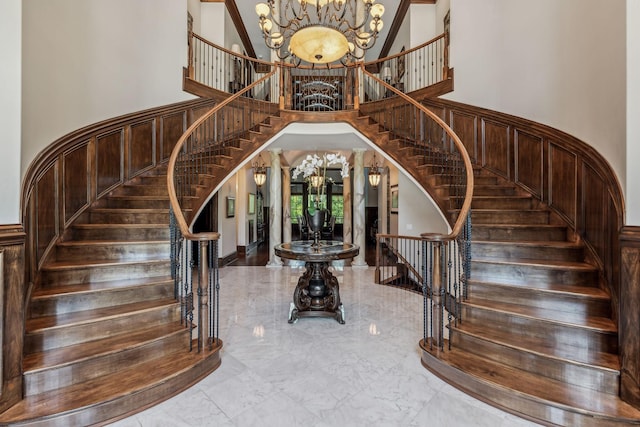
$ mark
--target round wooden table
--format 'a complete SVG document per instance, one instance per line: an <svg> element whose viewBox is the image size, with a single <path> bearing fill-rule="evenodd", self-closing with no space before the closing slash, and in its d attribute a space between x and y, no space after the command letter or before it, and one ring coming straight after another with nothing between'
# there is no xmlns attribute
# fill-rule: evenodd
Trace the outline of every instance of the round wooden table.
<svg viewBox="0 0 640 427"><path fill-rule="evenodd" d="M280 244L275 247L275 254L281 258L305 261L306 270L299 279L293 297L288 321L293 324L299 317L334 317L339 323L344 324L344 309L340 300L338 279L329 271L329 265L331 261L349 259L359 255L359 245L332 240L320 240L316 246L312 240L304 240Z"/></svg>

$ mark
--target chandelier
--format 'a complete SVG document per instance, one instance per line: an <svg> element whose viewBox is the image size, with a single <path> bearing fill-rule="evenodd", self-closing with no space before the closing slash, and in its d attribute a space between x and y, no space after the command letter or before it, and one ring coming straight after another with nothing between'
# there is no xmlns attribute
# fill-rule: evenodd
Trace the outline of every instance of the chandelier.
<svg viewBox="0 0 640 427"><path fill-rule="evenodd" d="M314 64L325 64L340 60L344 64L353 59L362 59L366 50L373 47L383 26L384 5L374 4L375 0L269 0L257 4L255 8L266 45L275 52L280 60L292 57L297 66L301 60Z"/></svg>

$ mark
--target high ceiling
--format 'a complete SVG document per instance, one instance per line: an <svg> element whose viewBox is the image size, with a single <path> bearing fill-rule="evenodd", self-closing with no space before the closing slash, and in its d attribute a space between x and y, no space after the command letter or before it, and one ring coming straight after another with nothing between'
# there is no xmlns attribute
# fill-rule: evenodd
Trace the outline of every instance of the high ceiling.
<svg viewBox="0 0 640 427"><path fill-rule="evenodd" d="M264 42L261 31L258 26L258 18L255 11L255 4L263 0L224 0L243 42L247 54L253 57L270 60L271 54ZM437 0L376 0L385 6L384 18L384 26L377 41L373 47L366 52L365 60L370 61L387 56L408 9L411 3L434 4ZM215 0L200 0L204 1L217 1Z"/></svg>

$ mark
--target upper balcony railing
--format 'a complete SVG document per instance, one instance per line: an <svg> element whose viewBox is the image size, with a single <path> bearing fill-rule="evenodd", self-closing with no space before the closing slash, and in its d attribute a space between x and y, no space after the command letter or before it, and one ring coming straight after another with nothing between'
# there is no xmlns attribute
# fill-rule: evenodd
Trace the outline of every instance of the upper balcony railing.
<svg viewBox="0 0 640 427"><path fill-rule="evenodd" d="M303 111L333 111L357 109L359 102L374 101L395 94L387 89L380 94L361 84L362 79L358 62L351 65L300 66L296 67L286 62L272 63L238 54L210 42L192 32L189 38L189 62L187 75L190 80L221 92L233 94L259 80L276 66L281 69L279 78L272 81L269 87L256 87L250 95L254 98L279 103L280 108ZM449 81L452 75L448 62L448 37L443 34L419 46L382 59L364 64L366 69L402 93L416 93ZM447 92L450 88L441 88L441 93ZM440 93L430 93L434 96Z"/></svg>

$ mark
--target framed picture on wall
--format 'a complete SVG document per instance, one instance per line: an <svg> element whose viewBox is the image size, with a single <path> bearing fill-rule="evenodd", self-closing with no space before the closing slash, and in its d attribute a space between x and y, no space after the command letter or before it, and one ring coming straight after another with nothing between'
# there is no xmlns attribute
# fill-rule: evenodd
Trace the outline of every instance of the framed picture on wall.
<svg viewBox="0 0 640 427"><path fill-rule="evenodd" d="M235 215L235 197L231 197L230 196L226 197L226 216L227 218L234 217Z"/></svg>
<svg viewBox="0 0 640 427"><path fill-rule="evenodd" d="M253 193L248 193L248 205L247 203L248 210L248 214L251 215L255 214L255 194Z"/></svg>
<svg viewBox="0 0 640 427"><path fill-rule="evenodd" d="M391 186L391 208L390 210L392 214L397 214L398 212L398 187L398 185Z"/></svg>
<svg viewBox="0 0 640 427"><path fill-rule="evenodd" d="M396 66L396 83L400 83L405 73L405 65L406 67L405 60L406 60L405 55L403 55L396 58L397 63ZM401 53L405 51L405 47L403 46L400 51Z"/></svg>

